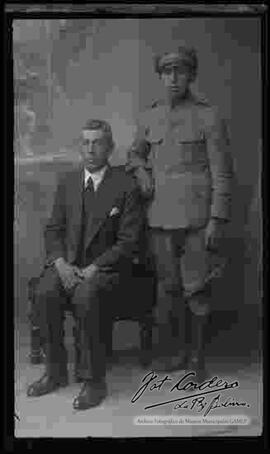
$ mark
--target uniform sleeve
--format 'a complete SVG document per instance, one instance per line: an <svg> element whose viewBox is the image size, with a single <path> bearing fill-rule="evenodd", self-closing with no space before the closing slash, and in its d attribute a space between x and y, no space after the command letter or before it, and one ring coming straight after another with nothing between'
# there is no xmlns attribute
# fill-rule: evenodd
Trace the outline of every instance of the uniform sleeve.
<svg viewBox="0 0 270 454"><path fill-rule="evenodd" d="M127 157L126 170L131 173L134 177L143 197L148 199L152 197L154 184L153 186L152 166L149 159L149 155L151 150L151 145L148 140L149 128L143 115L141 118L137 120L134 130L134 134L132 143L127 153Z"/></svg>
<svg viewBox="0 0 270 454"><path fill-rule="evenodd" d="M233 166L230 145L229 136L226 137L224 133L226 130L226 123L220 117L216 109L210 108L212 109L206 109L205 116L205 135L207 142L207 151L211 176L212 192L211 213L211 217L229 221L231 217L232 181L233 183Z"/></svg>

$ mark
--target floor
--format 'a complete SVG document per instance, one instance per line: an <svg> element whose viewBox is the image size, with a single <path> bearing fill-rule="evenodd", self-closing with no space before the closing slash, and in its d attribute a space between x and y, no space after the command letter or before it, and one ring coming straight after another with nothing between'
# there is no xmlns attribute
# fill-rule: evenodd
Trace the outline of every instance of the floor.
<svg viewBox="0 0 270 454"><path fill-rule="evenodd" d="M29 348L29 339L22 330L16 335L15 368L15 413L19 417L15 419L15 437L22 437L73 437L169 437L224 436L258 436L262 429L262 405L263 401L262 382L262 369L257 356L252 358L227 356L218 357L211 354L207 359L208 369L211 377L216 376L230 383L237 380L239 384L238 390L227 390L221 393L221 400L225 402L230 397L230 402L247 403L249 407L234 407L214 409L207 415L208 419L218 417L244 415L250 419L247 425L235 425L229 422L212 425L208 422L199 425L187 424L203 416L198 411L199 407L191 409L175 409L175 404L169 404L146 410L144 406L179 397L180 390L170 395L171 384L165 383L161 390L155 389L150 391L149 387L137 401L132 404L131 399L142 385L142 378L151 371L141 369L138 358L139 350L133 346L125 350L116 351L113 365L107 371L108 396L99 407L77 413L72 407L72 402L81 386L73 381L73 362L74 354L71 337L67 336L66 343L70 360L69 368L70 380L69 386L49 395L36 398L30 398L26 396L27 385L40 376L43 370L43 365L31 365L28 358ZM168 374L174 384L189 371L181 370ZM181 391L181 397L190 395L190 391ZM134 423L135 417L142 417L139 424ZM165 374L161 373L156 380L164 378ZM218 391L210 396L218 396ZM154 419L158 414L162 419ZM207 395L207 403L211 402Z"/></svg>

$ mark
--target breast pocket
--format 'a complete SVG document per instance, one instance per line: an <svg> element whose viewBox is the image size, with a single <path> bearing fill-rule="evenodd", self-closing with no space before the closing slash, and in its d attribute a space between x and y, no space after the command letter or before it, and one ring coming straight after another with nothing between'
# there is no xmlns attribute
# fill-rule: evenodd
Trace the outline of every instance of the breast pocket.
<svg viewBox="0 0 270 454"><path fill-rule="evenodd" d="M148 139L150 143L154 146L162 145L163 142L164 144L164 141L166 133L166 129L165 124L161 123L159 125L158 121L157 123L151 125L151 127L149 127L148 134Z"/></svg>
<svg viewBox="0 0 270 454"><path fill-rule="evenodd" d="M178 153L179 160L187 164L198 164L205 161L206 157L205 146L205 142L201 138L196 136L190 137L177 137L175 143Z"/></svg>

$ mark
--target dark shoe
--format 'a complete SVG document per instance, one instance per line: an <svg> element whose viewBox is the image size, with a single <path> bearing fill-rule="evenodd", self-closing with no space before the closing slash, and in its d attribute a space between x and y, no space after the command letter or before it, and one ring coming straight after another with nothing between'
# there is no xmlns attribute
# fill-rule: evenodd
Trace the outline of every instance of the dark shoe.
<svg viewBox="0 0 270 454"><path fill-rule="evenodd" d="M68 385L68 380L67 376L60 379L55 378L45 373L41 378L30 385L27 390L27 396L30 397L38 397L52 392L60 387L64 387Z"/></svg>
<svg viewBox="0 0 270 454"><path fill-rule="evenodd" d="M79 394L73 401L73 408L76 410L85 410L97 406L103 401L107 394L106 385L105 381L101 381L97 382L92 380L86 380L83 384Z"/></svg>

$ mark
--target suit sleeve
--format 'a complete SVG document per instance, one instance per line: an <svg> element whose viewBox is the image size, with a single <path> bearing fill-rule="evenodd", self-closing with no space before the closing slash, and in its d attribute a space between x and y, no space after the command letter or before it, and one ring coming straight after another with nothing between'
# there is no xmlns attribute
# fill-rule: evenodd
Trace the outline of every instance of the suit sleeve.
<svg viewBox="0 0 270 454"><path fill-rule="evenodd" d="M119 221L119 225L115 244L96 259L93 263L100 268L109 268L120 263L123 260L132 258L138 251L138 242L143 223L143 210L142 205L140 202L140 193L138 188L132 179L130 178L129 183L129 187L124 195L123 208L121 216Z"/></svg>
<svg viewBox="0 0 270 454"><path fill-rule="evenodd" d="M66 211L65 188L65 183L63 177L58 177L58 181L56 190L52 209L50 217L45 227L44 233L44 237L46 256L46 261L45 265L49 265L53 263L57 258L61 257L65 258L66 254L65 240L66 232Z"/></svg>
<svg viewBox="0 0 270 454"><path fill-rule="evenodd" d="M232 181L233 183L233 165L228 138L226 139L222 133L222 123L216 111L217 110L207 110L205 125L205 131L207 143L207 148L210 172L211 174L212 196L211 207L211 217L229 221L231 217Z"/></svg>

